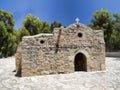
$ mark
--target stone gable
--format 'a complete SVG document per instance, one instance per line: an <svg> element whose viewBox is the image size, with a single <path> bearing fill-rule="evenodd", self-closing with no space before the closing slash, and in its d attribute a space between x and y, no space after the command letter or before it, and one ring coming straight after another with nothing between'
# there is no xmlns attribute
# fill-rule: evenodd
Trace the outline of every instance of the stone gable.
<svg viewBox="0 0 120 90"><path fill-rule="evenodd" d="M21 74L21 76L25 76L42 75L52 74L67 73L71 73L77 71L97 71L104 70L105 68L105 44L103 36L103 31L101 30L93 30L90 28L82 24L73 24L66 28L55 28L52 34L40 34L32 36L27 36L23 37L22 41L19 45L16 54L16 69L17 73Z"/></svg>

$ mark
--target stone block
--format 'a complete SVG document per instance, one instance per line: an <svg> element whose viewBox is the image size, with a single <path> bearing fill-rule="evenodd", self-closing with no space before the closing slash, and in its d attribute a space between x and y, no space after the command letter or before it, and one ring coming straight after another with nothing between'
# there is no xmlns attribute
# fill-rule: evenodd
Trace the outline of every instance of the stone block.
<svg viewBox="0 0 120 90"><path fill-rule="evenodd" d="M16 69L17 71L21 71L21 75L24 76L43 75L54 74L65 73L69 73L77 71L92 71L105 70L105 44L103 36L103 31L101 30L96 31L82 24L73 24L66 28L55 28L52 34L40 34L32 36L27 36L23 37L22 41L18 47L15 57L16 57Z"/></svg>

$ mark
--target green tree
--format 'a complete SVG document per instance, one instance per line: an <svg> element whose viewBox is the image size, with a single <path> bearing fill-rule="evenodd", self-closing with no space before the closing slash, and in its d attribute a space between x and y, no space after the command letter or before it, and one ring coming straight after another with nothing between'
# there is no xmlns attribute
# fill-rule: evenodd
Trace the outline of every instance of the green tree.
<svg viewBox="0 0 120 90"><path fill-rule="evenodd" d="M116 13L114 15L113 13L114 25L114 29L112 37L114 38L112 38L114 47L112 48L115 50L120 50L120 15Z"/></svg>
<svg viewBox="0 0 120 90"><path fill-rule="evenodd" d="M8 36L8 33L5 27L4 22L1 21L0 24L0 58L5 48L4 44L6 39L6 36Z"/></svg>
<svg viewBox="0 0 120 90"><path fill-rule="evenodd" d="M41 32L42 24L38 18L30 14L29 14L24 21L24 22L23 26L27 29L30 34L31 35L35 35Z"/></svg>
<svg viewBox="0 0 120 90"><path fill-rule="evenodd" d="M17 45L18 47L16 36L16 30L14 30L13 33L9 33L8 36L8 42L6 42L6 47L7 47L5 51L6 52L7 52L5 55L5 57L13 55L16 51Z"/></svg>
<svg viewBox="0 0 120 90"><path fill-rule="evenodd" d="M111 43L110 39L111 41L111 36L113 32L114 26L114 22L112 18L112 16L109 12L108 10L101 9L101 10L94 12L93 16L94 16L92 20L91 19L92 24L90 26L91 28L96 29L100 29L104 31L104 37L106 44L106 49L108 52L111 48Z"/></svg>
<svg viewBox="0 0 120 90"><path fill-rule="evenodd" d="M30 36L30 34L26 28L25 27L21 27L16 33L17 41L18 45L22 40L22 37L25 36Z"/></svg>
<svg viewBox="0 0 120 90"><path fill-rule="evenodd" d="M56 21L54 21L51 25L51 32L55 29L53 28L58 28L62 26L62 24Z"/></svg>
<svg viewBox="0 0 120 90"><path fill-rule="evenodd" d="M44 22L43 20L42 25L41 33L50 33L50 28L49 24L45 21Z"/></svg>
<svg viewBox="0 0 120 90"><path fill-rule="evenodd" d="M50 32L50 28L49 24L45 21L43 22L41 21L36 17L30 14L29 14L24 21L23 26L27 31L28 29L29 34L31 35L35 35L41 33L49 33Z"/></svg>
<svg viewBox="0 0 120 90"><path fill-rule="evenodd" d="M15 33L14 24L13 15L9 12L2 10L0 10L0 52L2 56L6 57L14 54L15 52L16 46L17 46L16 42L16 38Z"/></svg>

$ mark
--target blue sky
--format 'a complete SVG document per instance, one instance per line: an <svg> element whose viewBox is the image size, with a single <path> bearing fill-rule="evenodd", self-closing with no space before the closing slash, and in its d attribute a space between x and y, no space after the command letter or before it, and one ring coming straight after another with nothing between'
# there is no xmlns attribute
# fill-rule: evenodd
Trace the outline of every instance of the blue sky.
<svg viewBox="0 0 120 90"><path fill-rule="evenodd" d="M0 0L0 9L2 9L13 13L15 22L16 23L15 26L16 29L20 28L22 25L23 21L28 14L32 14L37 17L42 21L47 21L49 24L53 22L53 21L57 21L62 23L62 24L67 26L75 22L75 18L77 17L79 18L81 23L86 24L86 25L90 23L90 19L92 18L93 12L97 11L95 10L100 10L102 8L109 10L112 13L119 13L120 15L120 0Z"/></svg>

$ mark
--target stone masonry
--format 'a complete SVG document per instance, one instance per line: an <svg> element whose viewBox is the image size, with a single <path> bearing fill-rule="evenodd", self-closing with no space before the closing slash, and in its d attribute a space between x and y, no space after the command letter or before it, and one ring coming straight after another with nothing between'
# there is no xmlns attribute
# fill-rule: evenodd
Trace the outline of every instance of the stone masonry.
<svg viewBox="0 0 120 90"><path fill-rule="evenodd" d="M93 30L90 28L82 24L78 23L74 24L73 24L66 28L60 27L62 28L55 28L52 34L40 34L32 36L24 36L21 43L19 45L16 54L16 70L18 75L18 73L22 76L26 76L43 75L52 74L67 73L71 73L77 71L96 71L105 70L105 44L103 36L103 31L101 30Z"/></svg>

